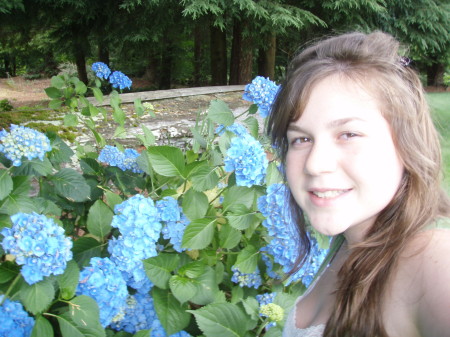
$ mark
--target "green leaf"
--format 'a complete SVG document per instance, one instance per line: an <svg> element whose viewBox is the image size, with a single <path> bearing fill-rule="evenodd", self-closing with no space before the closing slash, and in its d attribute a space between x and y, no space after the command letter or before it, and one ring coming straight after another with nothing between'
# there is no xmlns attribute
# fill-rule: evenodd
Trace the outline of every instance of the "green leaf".
<svg viewBox="0 0 450 337"><path fill-rule="evenodd" d="M200 305L205 305L213 302L216 298L216 296L219 291L218 285L217 284L216 271L212 268L208 266L205 266L205 270L199 277L195 278L197 289L195 296L190 299L190 302ZM217 257L215 257L214 261L217 262Z"/></svg>
<svg viewBox="0 0 450 337"><path fill-rule="evenodd" d="M206 214L209 206L209 202L207 197L204 193L196 191L190 188L183 196L182 205L183 211L186 216L191 220L203 218Z"/></svg>
<svg viewBox="0 0 450 337"><path fill-rule="evenodd" d="M72 250L74 259L78 264L80 268L85 266L89 264L90 259L93 257L98 257L101 255L101 251L102 243L91 237L82 237L74 241Z"/></svg>
<svg viewBox="0 0 450 337"><path fill-rule="evenodd" d="M92 89L95 99L100 103L104 102L103 101L103 95L102 91L98 88L97 87L93 87Z"/></svg>
<svg viewBox="0 0 450 337"><path fill-rule="evenodd" d="M224 225L223 224L219 233L219 242L220 247L228 249L231 249L237 246L241 239L242 235L240 231L232 227L228 224Z"/></svg>
<svg viewBox="0 0 450 337"><path fill-rule="evenodd" d="M182 266L178 271L178 275L179 274L183 276L187 276L189 278L195 278L199 277L204 274L206 266L203 262L198 261L194 261Z"/></svg>
<svg viewBox="0 0 450 337"><path fill-rule="evenodd" d="M152 257L143 261L144 270L151 281L158 287L163 289L167 289L168 283L171 276L171 273L178 265L180 257L176 254L164 254L162 253L157 256Z"/></svg>
<svg viewBox="0 0 450 337"><path fill-rule="evenodd" d="M151 329L147 329L143 330L140 330L136 332L133 336L134 337L147 337L151 336ZM115 335L115 337L120 337L116 335Z"/></svg>
<svg viewBox="0 0 450 337"><path fill-rule="evenodd" d="M190 129L192 133L194 139L198 144L200 147L205 148L207 147L207 143L204 137L203 137L198 129L198 126L194 127L191 127Z"/></svg>
<svg viewBox="0 0 450 337"><path fill-rule="evenodd" d="M183 329L188 326L190 319L191 315L187 311L188 307L186 303L182 304L168 291L154 287L152 290L152 298L153 296L155 310L159 319L167 334L169 336Z"/></svg>
<svg viewBox="0 0 450 337"><path fill-rule="evenodd" d="M70 201L81 202L88 200L90 193L90 186L86 182L82 175L72 169L68 168L64 168L52 176L48 177L54 184L56 192Z"/></svg>
<svg viewBox="0 0 450 337"><path fill-rule="evenodd" d="M208 111L208 118L214 122L218 124L222 124L226 126L229 126L233 124L235 119L234 116L232 112L226 103L220 100L213 100L210 104Z"/></svg>
<svg viewBox="0 0 450 337"><path fill-rule="evenodd" d="M230 303L213 303L215 304L210 304L202 308L195 310L189 310L195 317L198 325L205 335L207 337L214 337L218 336L223 337L244 337L247 332L246 328L248 318L242 310L237 305Z"/></svg>
<svg viewBox="0 0 450 337"><path fill-rule="evenodd" d="M55 294L55 290L52 283L47 277L46 279L37 283L30 285L24 282L20 290L20 298L27 311L28 311L35 315L43 311L47 308L54 298Z"/></svg>
<svg viewBox="0 0 450 337"><path fill-rule="evenodd" d="M0 200L4 199L13 189L13 181L10 175L9 174L8 170L0 169Z"/></svg>
<svg viewBox="0 0 450 337"><path fill-rule="evenodd" d="M246 312L252 319L257 320L259 319L259 304L255 297L251 297L250 296L242 300L242 303Z"/></svg>
<svg viewBox="0 0 450 337"><path fill-rule="evenodd" d="M267 186L278 183L282 183L284 179L278 168L276 163L274 162L270 162L267 169L266 178L266 182Z"/></svg>
<svg viewBox="0 0 450 337"><path fill-rule="evenodd" d="M59 316L57 318L63 337L81 337L85 336L94 337L105 337L106 335L104 330L100 324L99 310L96 301L88 296L84 296L75 297L69 304L69 310L63 313Z"/></svg>
<svg viewBox="0 0 450 337"><path fill-rule="evenodd" d="M180 149L178 148L167 146L153 146L148 149L148 155L153 168L156 172L163 176L170 177L183 177L183 173L185 165L183 155Z"/></svg>
<svg viewBox="0 0 450 337"><path fill-rule="evenodd" d="M115 129L114 133L113 138L125 138L127 134L125 127L121 126L119 126Z"/></svg>
<svg viewBox="0 0 450 337"><path fill-rule="evenodd" d="M125 121L126 117L126 116L123 110L119 107L114 107L113 112L113 117L114 121L120 125L120 126L124 126Z"/></svg>
<svg viewBox="0 0 450 337"><path fill-rule="evenodd" d="M53 328L49 321L44 317L43 316L39 316L35 321L35 323L32 332L31 337L53 337L54 333Z"/></svg>
<svg viewBox="0 0 450 337"><path fill-rule="evenodd" d="M59 110L63 103L64 102L60 99L53 99L48 103L48 107L53 110Z"/></svg>
<svg viewBox="0 0 450 337"><path fill-rule="evenodd" d="M38 158L36 158L29 160L25 158L22 159L22 164L18 167L14 167L12 171L14 175L19 176L26 176L24 175L33 176L46 176L52 173L53 169L52 165L48 158L44 157L42 161Z"/></svg>
<svg viewBox="0 0 450 337"><path fill-rule="evenodd" d="M199 165L190 172L189 178L192 182L194 189L198 191L205 191L213 188L218 185L219 179L215 167L210 166L206 164L202 165Z"/></svg>
<svg viewBox="0 0 450 337"><path fill-rule="evenodd" d="M169 285L170 289L177 300L182 304L186 302L192 298L196 294L197 288L194 280L184 277L177 275L173 275L169 281Z"/></svg>
<svg viewBox="0 0 450 337"><path fill-rule="evenodd" d="M82 81L78 81L75 85L75 89L76 93L80 95L84 95L87 91L87 87Z"/></svg>
<svg viewBox="0 0 450 337"><path fill-rule="evenodd" d="M118 204L122 203L123 201L121 197L119 195L108 190L104 192L106 193L105 194L107 205L112 209L110 210L114 210L114 207Z"/></svg>
<svg viewBox="0 0 450 337"><path fill-rule="evenodd" d="M5 261L0 264L0 284L6 283L14 278L20 273L20 269L18 265L10 261Z"/></svg>
<svg viewBox="0 0 450 337"><path fill-rule="evenodd" d="M62 95L62 91L54 87L49 87L44 89L48 97L54 99L60 98Z"/></svg>
<svg viewBox="0 0 450 337"><path fill-rule="evenodd" d="M198 219L191 222L185 229L182 241L182 248L199 249L203 249L208 246L211 242L214 235L215 225L215 219Z"/></svg>
<svg viewBox="0 0 450 337"><path fill-rule="evenodd" d="M144 135L137 135L137 137L142 143L145 147L150 147L154 145L156 139L152 131L143 124L141 124L141 127L143 131Z"/></svg>
<svg viewBox="0 0 450 337"><path fill-rule="evenodd" d="M242 186L232 186L224 192L224 196L223 205L225 211L232 207L236 205L242 205L248 208L246 209L251 209L253 203L255 199L255 191L251 188L246 187Z"/></svg>
<svg viewBox="0 0 450 337"><path fill-rule="evenodd" d="M38 208L31 198L27 196L22 195L18 195L14 193L15 191L13 190L13 193L9 194L3 201L0 208L0 213L11 215L19 212L28 213L34 212L38 212Z"/></svg>
<svg viewBox="0 0 450 337"><path fill-rule="evenodd" d="M135 99L133 103L134 103L134 107L137 115L140 117L144 114L144 108L142 104L142 102L140 98L136 98L138 99Z"/></svg>
<svg viewBox="0 0 450 337"><path fill-rule="evenodd" d="M247 245L238 255L235 265L242 273L253 273L256 269L258 260L259 250L255 247L251 245Z"/></svg>
<svg viewBox="0 0 450 337"><path fill-rule="evenodd" d="M60 76L53 76L51 79L51 83L52 87L54 87L58 89L62 89L65 84L65 83L64 79Z"/></svg>
<svg viewBox="0 0 450 337"><path fill-rule="evenodd" d="M251 116L248 116L244 121L244 122L247 126L249 130L251 135L256 139L258 138L259 132L259 125L258 121L255 117Z"/></svg>
<svg viewBox="0 0 450 337"><path fill-rule="evenodd" d="M70 162L71 158L74 154L74 152L56 133L52 133L48 132L47 135L51 142L52 150L48 155L49 160L53 163L59 164L66 162Z"/></svg>
<svg viewBox="0 0 450 337"><path fill-rule="evenodd" d="M248 114L250 115L255 114L257 113L258 109L258 108L257 104L252 104L249 108Z"/></svg>
<svg viewBox="0 0 450 337"><path fill-rule="evenodd" d="M102 200L98 200L90 207L87 220L87 227L90 233L100 238L104 238L111 230L111 223L114 213Z"/></svg>
<svg viewBox="0 0 450 337"><path fill-rule="evenodd" d="M61 293L62 299L68 300L72 298L75 294L76 289L79 282L79 278L80 270L78 266L75 261L71 260L67 262L67 266L63 274L57 276L57 279Z"/></svg>
<svg viewBox="0 0 450 337"><path fill-rule="evenodd" d="M248 228L254 224L260 222L259 216L252 211L246 209L248 208L241 204L236 204L231 206L229 211L226 215L227 220L232 227L239 230L244 230Z"/></svg>

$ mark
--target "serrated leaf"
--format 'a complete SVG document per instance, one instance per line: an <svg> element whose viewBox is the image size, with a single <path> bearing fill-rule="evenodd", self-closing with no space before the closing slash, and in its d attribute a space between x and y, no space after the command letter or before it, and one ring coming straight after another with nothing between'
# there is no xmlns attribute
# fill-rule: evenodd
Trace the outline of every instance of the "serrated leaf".
<svg viewBox="0 0 450 337"><path fill-rule="evenodd" d="M199 249L203 249L208 246L211 242L214 235L215 225L215 219L198 219L191 222L185 229L182 241L182 248Z"/></svg>
<svg viewBox="0 0 450 337"><path fill-rule="evenodd" d="M242 235L242 233L238 230L232 227L228 224L224 225L223 224L219 233L219 243L220 247L228 249L231 249L235 247L240 242Z"/></svg>
<svg viewBox="0 0 450 337"><path fill-rule="evenodd" d="M258 138L259 132L259 125L258 121L255 117L251 116L248 116L244 121L249 130L251 135L256 139Z"/></svg>
<svg viewBox="0 0 450 337"><path fill-rule="evenodd" d="M0 200L4 199L13 189L13 182L12 178L9 174L8 170L0 169Z"/></svg>
<svg viewBox="0 0 450 337"><path fill-rule="evenodd" d="M257 320L259 319L259 304L255 297L251 297L250 296L242 300L242 303L246 312L252 319Z"/></svg>
<svg viewBox="0 0 450 337"><path fill-rule="evenodd" d="M258 260L259 250L255 247L251 245L247 245L238 255L235 265L242 273L253 273L256 269Z"/></svg>
<svg viewBox="0 0 450 337"><path fill-rule="evenodd" d="M12 193L6 197L3 201L0 208L0 213L6 214L8 215L12 215L19 212L28 213L34 212L38 212L38 209L32 199L26 196L21 195L17 195Z"/></svg>
<svg viewBox="0 0 450 337"><path fill-rule="evenodd" d="M223 337L244 337L247 333L246 329L248 317L245 314L237 305L230 303L213 303L197 310L189 310L195 317L198 325L203 332L208 337L214 337L218 336Z"/></svg>
<svg viewBox="0 0 450 337"><path fill-rule="evenodd" d="M169 292L165 290L154 287L152 290L152 298L153 296L155 310L159 319L167 334L169 336L183 329L188 326L190 319L191 315L187 311L188 307L186 303L182 304Z"/></svg>
<svg viewBox="0 0 450 337"><path fill-rule="evenodd" d="M255 197L255 191L250 188L242 186L232 186L224 192L224 198L223 203L224 211L227 211L231 207L238 205L242 205L250 209L254 201Z"/></svg>
<svg viewBox="0 0 450 337"><path fill-rule="evenodd" d="M63 78L59 76L53 76L51 79L51 83L52 87L54 87L58 89L61 89L65 84L65 82Z"/></svg>
<svg viewBox="0 0 450 337"><path fill-rule="evenodd" d="M183 177L184 168L185 166L184 157L180 149L178 148L167 146L153 146L148 149L148 156L150 160L152 166L155 171L159 174L163 176L170 177Z"/></svg>
<svg viewBox="0 0 450 337"><path fill-rule="evenodd" d="M76 93L80 95L84 95L87 91L87 87L82 81L78 81L75 85L75 89Z"/></svg>
<svg viewBox="0 0 450 337"><path fill-rule="evenodd" d="M53 169L52 165L48 158L44 156L43 161L37 158L30 160L23 158L22 163L19 167L13 167L12 173L17 176L46 176L52 173Z"/></svg>
<svg viewBox="0 0 450 337"><path fill-rule="evenodd" d="M122 203L123 201L121 197L117 194L107 190L108 191L105 191L106 202L109 207L110 207L112 211L116 205Z"/></svg>
<svg viewBox="0 0 450 337"><path fill-rule="evenodd" d="M178 270L178 274L181 275L186 276L190 278L196 278L202 276L205 271L206 265L202 262L198 261L194 261L183 266Z"/></svg>
<svg viewBox="0 0 450 337"><path fill-rule="evenodd" d="M266 182L267 186L278 183L282 183L284 180L282 175L275 162L270 162L267 169L266 178Z"/></svg>
<svg viewBox="0 0 450 337"><path fill-rule="evenodd" d="M169 285L170 289L177 300L182 304L186 302L192 298L196 294L197 288L194 280L184 277L177 275L173 275L169 281Z"/></svg>
<svg viewBox="0 0 450 337"><path fill-rule="evenodd" d="M57 110L62 106L63 102L61 99L53 99L48 103L48 107L53 110Z"/></svg>
<svg viewBox="0 0 450 337"><path fill-rule="evenodd" d="M31 335L31 337L53 337L54 333L53 328L49 321L44 317L43 316L39 316L35 321Z"/></svg>
<svg viewBox="0 0 450 337"><path fill-rule="evenodd" d="M101 254L102 243L101 243L93 238L89 237L82 237L74 241L72 250L73 252L73 258L77 263L80 268L81 268L89 264L90 259L93 257L99 257Z"/></svg>
<svg viewBox="0 0 450 337"><path fill-rule="evenodd" d="M195 191L196 190L190 189L183 195L182 205L183 211L186 216L191 220L199 219L205 216L209 206L209 202L207 197L204 193Z"/></svg>
<svg viewBox="0 0 450 337"><path fill-rule="evenodd" d="M17 264L10 261L5 261L0 264L0 284L6 283L14 278L20 273L20 269L18 265Z"/></svg>
<svg viewBox="0 0 450 337"><path fill-rule="evenodd" d="M82 295L70 301L69 310L58 316L57 318L63 337L80 337L84 336L95 337L105 337L106 335L104 330L100 324L99 311L97 303L91 297Z"/></svg>
<svg viewBox="0 0 450 337"><path fill-rule="evenodd" d="M101 90L97 87L96 87L92 88L92 89L94 96L99 103L102 103L103 101L103 94Z"/></svg>
<svg viewBox="0 0 450 337"><path fill-rule="evenodd" d="M54 183L55 189L57 193L71 201L82 202L88 200L90 195L90 186L86 182L83 176L74 170L69 168L63 168L58 172L54 175L48 178Z"/></svg>
<svg viewBox="0 0 450 337"><path fill-rule="evenodd" d="M152 131L143 124L141 124L141 129L142 129L144 134L142 135L137 135L138 139L141 140L142 144L146 147L154 146L156 139Z"/></svg>
<svg viewBox="0 0 450 337"><path fill-rule="evenodd" d="M214 301L219 290L217 283L216 272L215 270L208 266L205 266L205 270L199 277L195 278L197 287L197 291L194 297L190 298L190 302L200 305L205 305L213 302ZM217 257L215 256L213 257L214 261L212 262L217 262Z"/></svg>
<svg viewBox="0 0 450 337"><path fill-rule="evenodd" d="M218 124L222 124L226 126L229 126L233 124L235 119L233 114L232 112L226 103L220 100L213 100L210 104L207 115L209 119Z"/></svg>
<svg viewBox="0 0 450 337"><path fill-rule="evenodd" d="M63 274L57 276L57 280L61 293L62 298L66 300L70 299L74 296L79 280L80 269L74 260L69 260L67 264L66 268Z"/></svg>
<svg viewBox="0 0 450 337"><path fill-rule="evenodd" d="M61 90L57 89L59 88L51 87L49 87L44 89L48 97L54 99L60 98L62 95Z"/></svg>
<svg viewBox="0 0 450 337"><path fill-rule="evenodd" d="M25 281L20 290L20 298L22 303L25 307L27 311L31 312L33 314L37 314L45 310L54 298L55 294L55 290L51 281L48 278L29 286Z"/></svg>
<svg viewBox="0 0 450 337"><path fill-rule="evenodd" d="M215 167L210 166L206 164L204 165L200 165L193 169L190 173L189 178L192 182L193 188L197 191L205 191L213 188L218 185L219 179Z"/></svg>
<svg viewBox="0 0 450 337"><path fill-rule="evenodd" d="M118 126L115 130L113 136L113 138L125 138L127 134L125 127L121 126Z"/></svg>
<svg viewBox="0 0 450 337"><path fill-rule="evenodd" d="M102 200L98 200L90 207L87 220L87 227L90 233L100 238L104 238L111 230L111 224L114 213Z"/></svg>
<svg viewBox="0 0 450 337"><path fill-rule="evenodd" d="M234 204L229 208L229 212L227 212L226 217L230 225L234 228L240 230L244 230L250 227L254 224L260 221L259 217L252 211L248 210L244 205L240 204Z"/></svg>
<svg viewBox="0 0 450 337"><path fill-rule="evenodd" d="M194 139L198 144L200 147L205 148L207 147L207 143L204 137L203 137L198 129L198 127L191 127L190 129L192 133Z"/></svg>
<svg viewBox="0 0 450 337"><path fill-rule="evenodd" d="M162 253L157 256L147 259L143 261L144 270L151 281L158 287L163 289L167 289L169 280L171 276L171 273L178 265L180 257L176 254L162 254Z"/></svg>

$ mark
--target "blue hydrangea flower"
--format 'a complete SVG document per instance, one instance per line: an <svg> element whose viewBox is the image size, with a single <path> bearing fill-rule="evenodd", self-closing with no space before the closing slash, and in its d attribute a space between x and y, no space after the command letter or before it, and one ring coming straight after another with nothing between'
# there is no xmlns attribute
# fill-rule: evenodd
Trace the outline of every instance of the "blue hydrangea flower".
<svg viewBox="0 0 450 337"><path fill-rule="evenodd" d="M162 226L159 219L158 211L154 204L153 200L138 194L115 206L115 214L112 221L111 226L119 229L120 233L119 238L114 238L109 242L108 250L111 255L111 259L121 271L125 273L127 278L133 278L132 282L139 283L147 277L143 268L142 260L152 257L157 255L157 248L156 244L160 236Z"/></svg>
<svg viewBox="0 0 450 337"><path fill-rule="evenodd" d="M116 265L108 258L103 258L93 257L90 261L90 266L85 267L81 272L76 292L77 295L86 295L91 297L98 303L100 314L100 323L106 328L110 323L122 319L127 303L128 292L126 283Z"/></svg>
<svg viewBox="0 0 450 337"><path fill-rule="evenodd" d="M216 128L215 133L219 135L220 137L225 131L229 131L233 133L238 136L242 136L243 135L248 134L248 132L246 128L242 125L238 123L235 123L230 126L225 127L224 125L220 125Z"/></svg>
<svg viewBox="0 0 450 337"><path fill-rule="evenodd" d="M226 172L235 172L237 185L250 187L253 185L258 185L262 183L265 177L268 164L268 161L262 145L254 138L249 133L242 136L233 138L228 149L224 161Z"/></svg>
<svg viewBox="0 0 450 337"><path fill-rule="evenodd" d="M27 337L31 336L31 333L35 323L34 319L28 315L20 302L12 301L6 298L3 303L0 307L0 337ZM4 295L0 295L0 302L3 302Z"/></svg>
<svg viewBox="0 0 450 337"><path fill-rule="evenodd" d="M122 90L126 88L131 88L132 82L126 75L119 71L115 71L109 76L109 81L114 88L118 88Z"/></svg>
<svg viewBox="0 0 450 337"><path fill-rule="evenodd" d="M103 163L120 168L123 171L130 170L135 173L141 173L143 172L139 167L137 163L137 159L140 155L136 150L132 149L127 149L122 153L117 147L106 145L101 151L99 155L98 160Z"/></svg>
<svg viewBox="0 0 450 337"><path fill-rule="evenodd" d="M245 90L243 95L243 99L252 102L258 106L258 110L261 116L261 117L265 118L269 115L272 105L277 94L279 90L280 86L276 84L268 78L265 78L261 76L257 76L251 83L246 85Z"/></svg>
<svg viewBox="0 0 450 337"><path fill-rule="evenodd" d="M133 334L140 330L151 329L153 321L157 318L156 313L154 308L153 299L150 294L137 293L128 297L127 301L127 305L125 309L124 314L120 321L115 322L111 324L112 328L118 331L124 331Z"/></svg>
<svg viewBox="0 0 450 337"><path fill-rule="evenodd" d="M276 296L276 292L271 292L273 293L267 293L256 295L256 299L258 302L260 306L270 304L268 303L273 303L273 301Z"/></svg>
<svg viewBox="0 0 450 337"><path fill-rule="evenodd" d="M102 62L96 62L92 64L92 69L96 74L97 77L102 78L106 80L110 76L111 72L110 68L104 63Z"/></svg>
<svg viewBox="0 0 450 337"><path fill-rule="evenodd" d="M30 160L38 158L42 161L44 158L45 153L52 150L49 139L44 134L30 128L11 124L10 130L9 134L6 130L0 130L0 152L4 153L7 158L12 161L13 166L20 166L22 163L22 158L25 157Z"/></svg>
<svg viewBox="0 0 450 337"><path fill-rule="evenodd" d="M241 287L245 286L250 288L252 287L256 289L260 287L262 283L262 281L258 267L253 273L244 273L240 271L237 267L233 266L231 270L233 273L233 277L232 275L231 281L237 284Z"/></svg>
<svg viewBox="0 0 450 337"><path fill-rule="evenodd" d="M21 272L26 282L31 285L42 280L46 276L62 274L67 266L67 261L72 260L72 240L64 235L64 229L55 223L53 219L47 217L33 212L32 214L20 213L14 214L11 218L13 224L12 228L4 227L0 233L5 237L2 241L2 246L5 251L15 256L17 264L22 265Z"/></svg>
<svg viewBox="0 0 450 337"><path fill-rule="evenodd" d="M185 251L187 249L181 247L182 243L182 239L184 234L185 229L190 222L190 220L183 214L182 209L178 204L177 200L171 197L166 197L156 202L156 206L158 210L161 221L165 222L165 225L162 230L163 238L170 241L176 251L179 252Z"/></svg>
<svg viewBox="0 0 450 337"><path fill-rule="evenodd" d="M265 252L273 258L274 262L282 266L283 272L287 273L291 270L298 255L298 251L297 244L295 240L296 234L293 227L293 222L288 209L288 194L287 187L283 184L272 184L267 189L267 194L258 198L258 208L262 214L266 217L262 224L267 229L270 241L265 247L261 248L261 251ZM302 268L288 280L292 282L301 278L304 285L308 287L313 277L317 272L328 251L325 249L320 249L317 242L314 238L310 237L312 244L311 252ZM272 269L271 258L264 259L267 265L268 273L273 273Z"/></svg>
<svg viewBox="0 0 450 337"><path fill-rule="evenodd" d="M151 332L149 337L190 337L188 333L184 331L180 331L176 333L169 336L168 336L160 322L157 318L152 322Z"/></svg>

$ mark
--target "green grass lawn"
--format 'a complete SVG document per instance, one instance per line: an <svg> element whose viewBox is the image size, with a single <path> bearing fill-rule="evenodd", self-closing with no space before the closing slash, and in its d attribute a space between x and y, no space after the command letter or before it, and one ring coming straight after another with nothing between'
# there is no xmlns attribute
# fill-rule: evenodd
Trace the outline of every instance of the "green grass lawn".
<svg viewBox="0 0 450 337"><path fill-rule="evenodd" d="M450 92L444 92L442 93L431 93L427 94L427 98L431 108L433 118L436 126L442 137L441 138L442 151L444 164L444 186L450 195Z"/></svg>

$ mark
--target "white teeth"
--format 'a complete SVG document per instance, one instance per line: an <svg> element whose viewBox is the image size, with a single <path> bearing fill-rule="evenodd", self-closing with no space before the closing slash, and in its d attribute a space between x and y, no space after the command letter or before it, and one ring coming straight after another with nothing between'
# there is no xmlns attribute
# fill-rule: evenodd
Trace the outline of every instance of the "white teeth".
<svg viewBox="0 0 450 337"><path fill-rule="evenodd" d="M336 197L340 195L345 192L342 190L335 190L333 191L318 192L318 191L311 192L315 195L320 198L332 198Z"/></svg>

